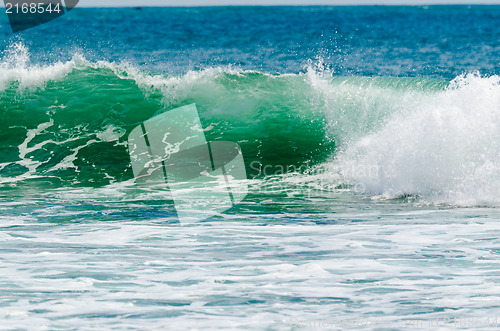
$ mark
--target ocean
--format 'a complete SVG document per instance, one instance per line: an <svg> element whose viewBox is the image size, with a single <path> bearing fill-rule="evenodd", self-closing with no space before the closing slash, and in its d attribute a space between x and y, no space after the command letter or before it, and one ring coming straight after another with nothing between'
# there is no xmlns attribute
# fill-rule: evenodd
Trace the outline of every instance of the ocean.
<svg viewBox="0 0 500 331"><path fill-rule="evenodd" d="M6 14L0 17L0 330L206 330L421 329L498 329L500 322L500 101L500 6L350 6L346 7L78 8L46 24L13 35ZM177 108L195 104L207 141L226 141L239 144L248 178L232 184L248 191L244 199L232 207L194 222L180 222L166 185L140 185L135 182L128 141L131 131L149 119ZM210 205L200 205L197 212L209 209Z"/></svg>

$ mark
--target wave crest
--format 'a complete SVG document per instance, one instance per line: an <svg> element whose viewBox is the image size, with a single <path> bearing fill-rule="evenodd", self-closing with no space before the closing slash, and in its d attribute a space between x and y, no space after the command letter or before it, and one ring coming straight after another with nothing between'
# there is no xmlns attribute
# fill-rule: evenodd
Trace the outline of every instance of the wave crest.
<svg viewBox="0 0 500 331"><path fill-rule="evenodd" d="M127 135L136 125L161 112L190 103L197 103L208 140L224 140L236 142L242 146L250 176L262 173L260 165L272 169L312 169L319 163L328 171L312 176L298 175L293 181L304 181L319 189L326 184L335 188L353 185L370 195L390 198L408 195L420 196L424 202L500 206L500 80L498 76L485 77L475 74L461 76L449 82L420 78L360 77L337 77L320 63L309 66L304 73L279 75L235 69L230 67L191 71L179 77L149 73L129 64L117 64L104 61L92 62L77 54L71 61L44 65L30 64L29 52L23 44L14 44L4 55L0 67L0 183L41 179L64 184L102 185L131 178L130 164L125 141Z"/></svg>

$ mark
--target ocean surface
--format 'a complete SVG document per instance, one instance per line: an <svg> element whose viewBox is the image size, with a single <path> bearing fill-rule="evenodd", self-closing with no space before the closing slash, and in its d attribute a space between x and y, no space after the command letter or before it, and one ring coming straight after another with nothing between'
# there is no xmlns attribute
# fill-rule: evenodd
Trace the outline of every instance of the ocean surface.
<svg viewBox="0 0 500 331"><path fill-rule="evenodd" d="M434 6L426 7L255 7L99 9L77 8L57 20L17 34L12 33L5 14L0 17L0 330L180 330L184 329L229 330L375 329L382 330L426 329L499 329L500 317L500 6ZM248 180L235 183L250 190L245 199L234 208L195 223L180 224L164 187L137 185L134 181L126 139L133 128L157 114L195 102L208 140L238 142L245 160Z"/></svg>

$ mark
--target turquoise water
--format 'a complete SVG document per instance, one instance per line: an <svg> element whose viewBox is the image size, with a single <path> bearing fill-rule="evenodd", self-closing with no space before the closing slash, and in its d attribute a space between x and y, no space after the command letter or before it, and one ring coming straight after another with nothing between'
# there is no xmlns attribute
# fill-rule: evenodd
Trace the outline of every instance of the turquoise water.
<svg viewBox="0 0 500 331"><path fill-rule="evenodd" d="M498 298L500 191L500 6L439 6L435 7L281 7L122 9L74 9L70 14L45 25L12 36L5 17L0 19L0 289L1 329L276 329L402 329L497 328ZM180 224L164 187L135 185L127 147L127 135L140 123L167 110L196 103L207 139L237 142L244 156L249 180L235 184L250 188L247 197L236 207L194 224Z"/></svg>

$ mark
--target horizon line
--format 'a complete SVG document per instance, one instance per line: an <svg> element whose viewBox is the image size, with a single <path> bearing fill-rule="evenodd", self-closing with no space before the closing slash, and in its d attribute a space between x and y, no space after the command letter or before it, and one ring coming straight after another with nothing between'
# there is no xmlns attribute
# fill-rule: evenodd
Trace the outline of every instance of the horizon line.
<svg viewBox="0 0 500 331"><path fill-rule="evenodd" d="M141 4L137 5L131 4L116 4L118 5L110 4L101 5L89 4L85 4L81 3L76 8L125 8L185 8L230 7L420 7L443 6L500 6L500 2L496 3L487 2L473 3L447 3L440 2L424 4L422 3L396 3L392 4L386 3L364 3L352 4L348 3L332 4L324 4L318 3L314 4L279 4L275 3L265 4L258 3L258 4L186 4L161 5L157 4ZM0 4L0 8L5 8L3 0Z"/></svg>
<svg viewBox="0 0 500 331"><path fill-rule="evenodd" d="M387 4L383 3L377 4L304 4L274 4L207 4L185 5L158 5L154 4L134 5L105 5L101 6L89 5L79 5L75 8L142 8L146 7L153 8L177 8L200 7L355 7L359 6L368 7L375 7L379 6L392 7L418 7L441 6L500 6L500 3L443 3L421 4Z"/></svg>

